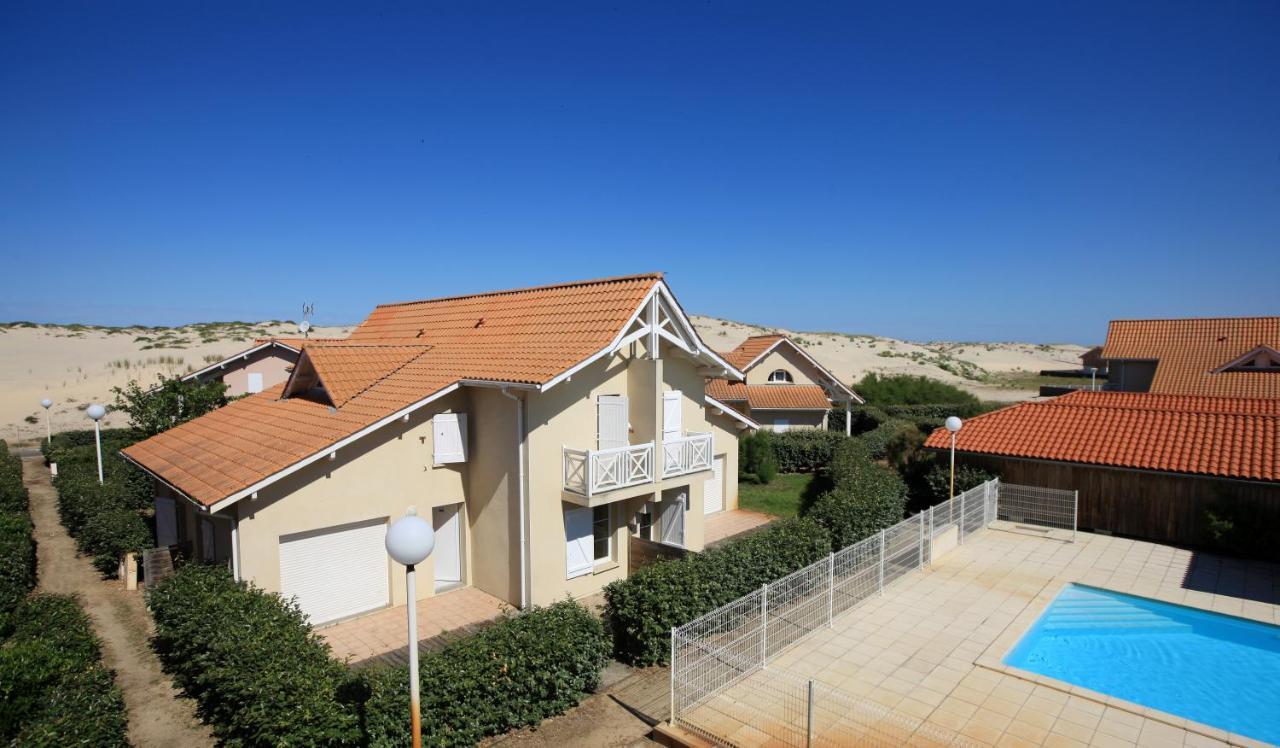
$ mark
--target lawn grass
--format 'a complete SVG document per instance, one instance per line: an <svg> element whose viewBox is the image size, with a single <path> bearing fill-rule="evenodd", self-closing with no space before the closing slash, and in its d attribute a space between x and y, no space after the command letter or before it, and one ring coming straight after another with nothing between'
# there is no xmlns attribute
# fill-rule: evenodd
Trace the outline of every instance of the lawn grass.
<svg viewBox="0 0 1280 748"><path fill-rule="evenodd" d="M803 504L825 490L826 479L816 474L806 473L780 474L768 485L744 482L739 482L739 508L786 518L797 516Z"/></svg>

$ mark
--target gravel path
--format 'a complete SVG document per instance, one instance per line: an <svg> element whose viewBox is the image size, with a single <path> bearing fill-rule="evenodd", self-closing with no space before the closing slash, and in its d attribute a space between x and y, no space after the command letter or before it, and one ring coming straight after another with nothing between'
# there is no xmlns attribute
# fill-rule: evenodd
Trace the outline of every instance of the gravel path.
<svg viewBox="0 0 1280 748"><path fill-rule="evenodd" d="M101 640L105 663L114 670L128 709L130 741L137 747L179 746L183 748L215 745L209 731L195 716L193 701L179 696L148 644L153 622L143 603L141 592L124 590L122 582L102 580L88 559L78 557L74 543L58 520L55 494L48 472L40 457L26 457L23 461L24 482L30 492L31 510L38 550L38 590L46 592L78 595Z"/></svg>

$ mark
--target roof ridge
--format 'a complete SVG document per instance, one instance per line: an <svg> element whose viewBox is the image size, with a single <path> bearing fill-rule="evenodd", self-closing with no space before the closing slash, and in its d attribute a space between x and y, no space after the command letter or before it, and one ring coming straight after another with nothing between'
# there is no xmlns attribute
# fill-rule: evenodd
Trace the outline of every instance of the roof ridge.
<svg viewBox="0 0 1280 748"><path fill-rule="evenodd" d="M1249 316L1198 317L1141 318L1126 318L1109 320L1109 324L1121 322L1182 322L1201 321L1205 322L1226 321L1257 320L1280 320L1280 316L1274 315L1257 315Z"/></svg>
<svg viewBox="0 0 1280 748"><path fill-rule="evenodd" d="M1237 408L1228 408L1211 410L1179 408L1169 404L1136 405L1137 400L1129 397L1124 397L1124 402L1116 402L1121 397L1127 395L1150 396L1156 398L1174 398L1185 402L1191 400L1230 401L1235 403L1241 400L1266 402L1267 398L1244 398L1224 396L1200 395L1182 395L1153 393L1097 392L1080 391L1056 397L1047 401L1018 403L1014 405L1035 405L1051 407L1093 408L1100 409L1151 412L1174 412L1188 414L1234 415L1268 418L1280 418L1280 410L1271 413L1256 409L1251 410L1242 404ZM1105 398L1118 395L1117 400L1089 402L1095 395L1101 395ZM989 414L985 413L973 418L978 418Z"/></svg>
<svg viewBox="0 0 1280 748"><path fill-rule="evenodd" d="M457 295L379 304L374 308L380 308L402 306L460 300L464 299L510 295L538 291L622 282L645 279L659 281L664 279L664 274L660 272L645 273L565 282L536 286L524 287Z"/></svg>

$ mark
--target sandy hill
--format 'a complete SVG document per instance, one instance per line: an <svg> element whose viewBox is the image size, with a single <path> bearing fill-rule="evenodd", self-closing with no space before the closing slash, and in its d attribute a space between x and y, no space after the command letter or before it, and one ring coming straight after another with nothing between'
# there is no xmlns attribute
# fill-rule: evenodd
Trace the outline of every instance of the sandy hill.
<svg viewBox="0 0 1280 748"><path fill-rule="evenodd" d="M51 412L54 431L88 427L91 423L82 413L91 402L112 402L111 388L137 378L142 383L153 382L159 374L170 376L196 370L250 346L256 337L297 335L292 322L269 321L254 323L205 323L173 328L112 328L78 325L0 324L0 438L10 440L36 438L44 433L41 399L48 396L56 402ZM1015 343L918 343L868 335L821 332L800 332L755 326L698 315L693 320L706 342L718 350L729 350L751 335L772 332L789 333L817 359L850 384L869 371L922 374L959 385L987 400L1014 400L1034 397L1041 379L1035 375L1040 369L1078 367L1082 346ZM312 333L318 337L346 337L353 326L318 328ZM112 413L104 420L108 426L125 425L124 417Z"/></svg>

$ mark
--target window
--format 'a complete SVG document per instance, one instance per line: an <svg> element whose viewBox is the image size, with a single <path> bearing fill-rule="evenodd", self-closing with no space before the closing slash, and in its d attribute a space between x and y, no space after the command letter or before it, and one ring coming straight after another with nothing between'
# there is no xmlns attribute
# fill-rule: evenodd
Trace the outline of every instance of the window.
<svg viewBox="0 0 1280 748"><path fill-rule="evenodd" d="M647 502L636 515L636 535L642 539L647 540L652 540L653 528L653 502Z"/></svg>
<svg viewBox="0 0 1280 748"><path fill-rule="evenodd" d="M593 507L592 530L594 550L594 561L598 563L610 560L611 556L611 547L612 533L610 509L608 505Z"/></svg>
<svg viewBox="0 0 1280 748"><path fill-rule="evenodd" d="M768 379L768 383L793 383L794 381L792 375L784 369L779 369L770 373Z"/></svg>
<svg viewBox="0 0 1280 748"><path fill-rule="evenodd" d="M249 372L247 375L247 392L252 394L261 392L263 389L263 374L259 372Z"/></svg>

